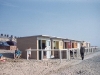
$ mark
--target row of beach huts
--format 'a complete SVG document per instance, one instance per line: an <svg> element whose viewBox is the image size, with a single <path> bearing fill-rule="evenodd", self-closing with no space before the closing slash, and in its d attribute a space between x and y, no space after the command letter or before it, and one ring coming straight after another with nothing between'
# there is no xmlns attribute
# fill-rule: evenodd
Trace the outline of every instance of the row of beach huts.
<svg viewBox="0 0 100 75"><path fill-rule="evenodd" d="M83 41L73 40L65 38L58 37L45 35L38 35L34 36L30 36L22 37L17 38L17 46L21 51L22 49L22 57L27 58L27 53L26 49L28 49L30 47L34 50L31 52L32 56L30 56L34 59L41 60L41 50L44 50L45 48L46 46L49 51L46 52L46 54L45 58L50 58L54 57L55 58L59 57L59 49L60 50L74 48L80 48L80 47L83 42L84 47L89 48L91 46L89 42ZM63 51L62 50L62 54L64 55L64 53L67 53ZM63 56L64 57L62 58L66 57L67 56ZM54 51L57 50L58 50L58 51Z"/></svg>

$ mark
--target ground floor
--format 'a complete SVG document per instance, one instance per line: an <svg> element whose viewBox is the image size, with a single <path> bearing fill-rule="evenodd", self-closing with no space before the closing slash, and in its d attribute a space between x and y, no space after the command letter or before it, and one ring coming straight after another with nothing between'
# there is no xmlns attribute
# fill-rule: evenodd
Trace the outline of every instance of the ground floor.
<svg viewBox="0 0 100 75"><path fill-rule="evenodd" d="M80 48L81 40L80 42L80 43L79 43L74 40L65 39L56 37L45 36L43 35L38 35L40 36L36 36L22 37L17 39L17 45L20 50L22 50L22 55L24 58L28 58L26 56L26 50L30 47L36 51L32 51L31 55L32 59L33 59L41 60L42 58L43 55L43 58L48 58L46 59L53 58L59 58L60 57L59 53L60 55L59 51L64 49L79 48ZM62 51L63 58L65 58L67 53L65 52L67 51Z"/></svg>
<svg viewBox="0 0 100 75"><path fill-rule="evenodd" d="M38 52L38 56L40 60L42 57L41 58L42 52L41 50L43 50L43 58L52 58L59 57L59 50L63 49L63 44L62 40L54 39L50 40L52 39L46 38L37 38L37 46L38 48L36 49L40 50Z"/></svg>

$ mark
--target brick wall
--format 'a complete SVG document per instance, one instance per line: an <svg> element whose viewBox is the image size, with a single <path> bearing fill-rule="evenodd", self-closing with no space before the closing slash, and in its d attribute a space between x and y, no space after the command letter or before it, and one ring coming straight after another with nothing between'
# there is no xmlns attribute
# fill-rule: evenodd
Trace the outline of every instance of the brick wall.
<svg viewBox="0 0 100 75"><path fill-rule="evenodd" d="M10 46L10 50L16 50L16 47L18 46Z"/></svg>

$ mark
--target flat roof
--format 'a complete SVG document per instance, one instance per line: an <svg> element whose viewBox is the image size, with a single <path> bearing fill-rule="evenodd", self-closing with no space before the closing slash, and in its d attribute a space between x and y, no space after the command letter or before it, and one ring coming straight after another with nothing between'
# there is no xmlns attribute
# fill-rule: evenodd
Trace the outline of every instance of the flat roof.
<svg viewBox="0 0 100 75"><path fill-rule="evenodd" d="M18 38L22 38L33 37L43 37L53 39L59 39L72 41L81 42L87 42L85 41L73 40L74 39L65 38L53 36L47 35L35 35L31 36L27 36L21 37Z"/></svg>
<svg viewBox="0 0 100 75"><path fill-rule="evenodd" d="M18 38L22 38L33 37L42 37L51 38L53 36L45 35L35 35L31 36L26 36L20 37Z"/></svg>
<svg viewBox="0 0 100 75"><path fill-rule="evenodd" d="M46 35L35 35L31 36L27 36L21 37L18 38L30 37L44 37L54 39L58 38L56 39L64 39L61 37L52 36Z"/></svg>

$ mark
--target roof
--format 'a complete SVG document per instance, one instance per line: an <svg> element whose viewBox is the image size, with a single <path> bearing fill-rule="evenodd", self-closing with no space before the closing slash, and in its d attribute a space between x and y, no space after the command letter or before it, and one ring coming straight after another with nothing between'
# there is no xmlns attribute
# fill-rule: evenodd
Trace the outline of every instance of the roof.
<svg viewBox="0 0 100 75"><path fill-rule="evenodd" d="M53 36L47 35L34 35L33 36L29 36L19 37L20 38L34 37L43 37L52 39L56 39L67 40L74 42L74 41L79 42L84 42L82 41L76 40L65 38Z"/></svg>
<svg viewBox="0 0 100 75"><path fill-rule="evenodd" d="M35 36L31 36L19 37L20 38L31 37L44 37L53 39L57 38L58 39L62 39L64 38L54 36L44 35L33 35Z"/></svg>
<svg viewBox="0 0 100 75"><path fill-rule="evenodd" d="M76 40L76 42L84 42L82 41Z"/></svg>
<svg viewBox="0 0 100 75"><path fill-rule="evenodd" d="M50 38L52 36L42 35L35 35L31 36L27 36L21 37L18 38L22 38L33 37L45 37Z"/></svg>
<svg viewBox="0 0 100 75"><path fill-rule="evenodd" d="M7 42L0 41L0 46L9 46L7 43Z"/></svg>
<svg viewBox="0 0 100 75"><path fill-rule="evenodd" d="M8 43L11 47L12 44L12 46L16 46L17 43L13 41L7 41L7 45Z"/></svg>

